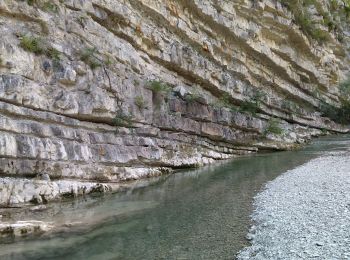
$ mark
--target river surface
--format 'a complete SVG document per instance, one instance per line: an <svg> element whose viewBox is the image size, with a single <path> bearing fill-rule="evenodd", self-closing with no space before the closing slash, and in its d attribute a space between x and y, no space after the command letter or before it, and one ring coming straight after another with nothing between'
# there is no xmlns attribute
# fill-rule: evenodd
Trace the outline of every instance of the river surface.
<svg viewBox="0 0 350 260"><path fill-rule="evenodd" d="M0 259L96 259L100 260L115 259L234 259L237 252L249 243L245 238L250 225L253 198L266 182L271 180L282 173L321 155L326 151L339 150L349 147L348 137L329 137L315 140L312 144L301 150L295 151L260 154L238 158L224 163L193 170L184 171L148 181L148 185L140 185L120 193L82 199L54 205L50 210L35 214L37 219L42 220L50 219L55 222L65 221L91 223L87 225L68 226L64 231L39 238L18 241L14 243L0 244Z"/></svg>

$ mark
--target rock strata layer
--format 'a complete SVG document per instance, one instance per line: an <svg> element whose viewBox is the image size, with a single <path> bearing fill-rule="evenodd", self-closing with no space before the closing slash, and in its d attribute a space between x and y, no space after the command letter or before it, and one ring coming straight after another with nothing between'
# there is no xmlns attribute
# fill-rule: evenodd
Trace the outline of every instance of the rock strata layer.
<svg viewBox="0 0 350 260"><path fill-rule="evenodd" d="M45 192L36 193L30 199L27 187L33 187L33 178L45 174L49 175L48 188L66 180L74 182L86 181L91 183L120 182L164 174L177 168L192 167L266 149L282 150L291 149L315 136L330 131L344 133L347 129L320 115L321 102L339 106L341 97L337 86L344 78L349 66L346 50L330 33L330 43L321 45L307 38L293 21L291 13L278 2L270 0L258 1L220 1L104 0L24 1L6 0L0 2L0 137L0 193L5 194L0 201L0 206L8 206L18 202L37 201L47 201L57 197ZM28 193L20 199L14 199L23 190ZM10 191L13 182L19 185Z"/></svg>

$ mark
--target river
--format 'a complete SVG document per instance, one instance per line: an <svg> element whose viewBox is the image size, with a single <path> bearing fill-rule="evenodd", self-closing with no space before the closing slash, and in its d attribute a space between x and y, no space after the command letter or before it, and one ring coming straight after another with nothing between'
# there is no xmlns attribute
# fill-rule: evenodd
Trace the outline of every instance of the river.
<svg viewBox="0 0 350 260"><path fill-rule="evenodd" d="M148 185L142 185L114 194L93 197L53 204L52 209L35 214L38 220L49 219L55 222L88 222L89 225L66 226L65 230L33 239L10 241L0 245L0 259L96 259L100 260L111 259L233 259L237 252L249 243L245 238L249 228L253 198L266 182L286 171L302 164L328 151L342 149L348 145L347 136L342 137L330 137L317 139L302 150L260 154L237 158L230 161L194 170L181 171L174 174L147 181Z"/></svg>

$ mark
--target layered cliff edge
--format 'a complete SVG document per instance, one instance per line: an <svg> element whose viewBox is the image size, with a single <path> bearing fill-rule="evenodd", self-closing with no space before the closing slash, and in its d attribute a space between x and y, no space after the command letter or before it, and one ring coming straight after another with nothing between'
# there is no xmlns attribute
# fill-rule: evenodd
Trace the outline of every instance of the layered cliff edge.
<svg viewBox="0 0 350 260"><path fill-rule="evenodd" d="M291 149L311 138L329 132L346 133L348 129L320 115L321 107L324 103L340 107L342 97L337 86L345 79L350 64L347 50L348 34L344 34L343 43L325 29L329 39L322 44L305 35L287 8L272 0L257 1L191 0L184 1L144 0L100 0L26 1L2 0L0 7L0 206L9 206L20 203L43 203L57 198L113 189L113 183L160 175L178 168L192 167L263 150L278 150Z"/></svg>

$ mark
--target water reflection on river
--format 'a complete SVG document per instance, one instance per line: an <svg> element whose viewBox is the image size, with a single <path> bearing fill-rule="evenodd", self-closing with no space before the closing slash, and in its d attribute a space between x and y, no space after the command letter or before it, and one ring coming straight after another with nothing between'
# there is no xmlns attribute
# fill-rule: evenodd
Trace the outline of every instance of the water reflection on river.
<svg viewBox="0 0 350 260"><path fill-rule="evenodd" d="M245 237L250 224L249 216L252 209L252 198L264 183L275 178L279 174L297 166L326 151L348 147L347 137L321 139L305 149L298 151L263 154L236 159L224 164L206 167L198 170L186 171L152 180L150 185L138 187L121 193L95 198L90 198L55 207L49 211L53 220L57 221L90 222L94 225L87 229L76 228L69 228L71 232L64 232L41 239L24 241L0 246L0 259L161 259L233 259L238 250L247 244ZM38 218L47 218L47 213L43 212Z"/></svg>

